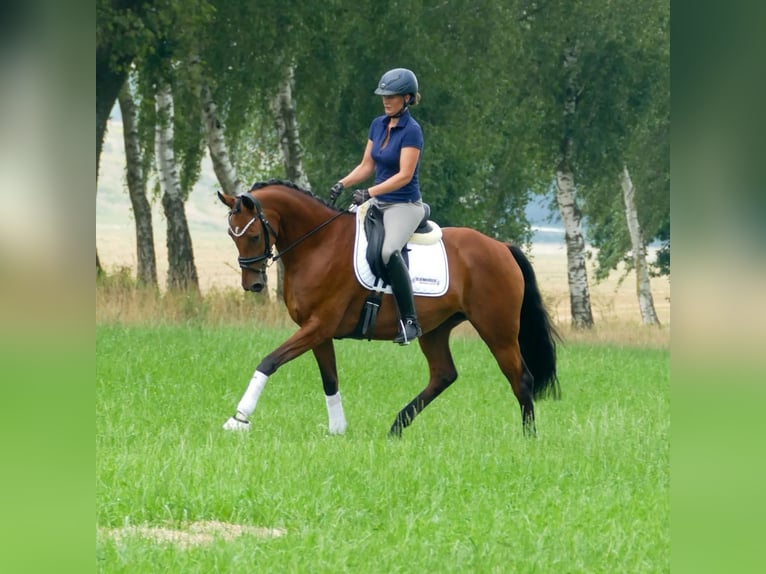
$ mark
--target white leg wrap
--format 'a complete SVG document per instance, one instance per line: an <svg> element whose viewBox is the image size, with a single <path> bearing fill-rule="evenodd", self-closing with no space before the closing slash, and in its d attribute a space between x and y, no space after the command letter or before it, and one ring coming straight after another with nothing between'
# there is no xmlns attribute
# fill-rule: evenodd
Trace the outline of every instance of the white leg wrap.
<svg viewBox="0 0 766 574"><path fill-rule="evenodd" d="M329 421L329 434L343 434L347 428L347 424L342 404L340 392L339 392L331 396L325 396Z"/></svg>
<svg viewBox="0 0 766 574"><path fill-rule="evenodd" d="M265 386L268 376L256 370L244 394L238 404L237 409L238 413L243 416L243 418L248 419L255 409L261 393Z"/></svg>
<svg viewBox="0 0 766 574"><path fill-rule="evenodd" d="M249 418L256 408L257 402L268 378L268 376L256 370L244 394L238 404L236 416L229 418L223 426L224 430L250 430Z"/></svg>

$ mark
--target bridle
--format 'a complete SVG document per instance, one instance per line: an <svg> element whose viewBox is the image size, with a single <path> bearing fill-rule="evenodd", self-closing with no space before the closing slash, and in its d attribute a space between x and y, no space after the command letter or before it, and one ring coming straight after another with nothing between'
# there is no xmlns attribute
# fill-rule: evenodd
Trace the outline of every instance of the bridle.
<svg viewBox="0 0 766 574"><path fill-rule="evenodd" d="M237 199L235 206L228 214L229 234L236 238L243 236L252 224L257 220L261 223L264 234L264 253L253 257L238 257L238 264L241 269L247 269L256 271L249 266L266 260L266 262L258 271L264 274L266 268L273 262L279 259L297 245L335 220L348 211L344 209L302 236L288 247L274 255L272 249L269 231L274 238L276 244L277 234L266 218L259 201L254 197L250 195L255 207L255 216L249 220L241 230L237 227L232 227L231 218L233 214L240 212L242 200L241 194Z"/></svg>

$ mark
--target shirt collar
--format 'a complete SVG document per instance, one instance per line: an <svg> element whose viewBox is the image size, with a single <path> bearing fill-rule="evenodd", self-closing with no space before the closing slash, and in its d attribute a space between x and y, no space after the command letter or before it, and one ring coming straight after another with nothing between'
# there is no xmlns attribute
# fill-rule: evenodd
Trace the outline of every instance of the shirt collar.
<svg viewBox="0 0 766 574"><path fill-rule="evenodd" d="M399 121L395 127L402 127L406 126L410 119L409 107L398 119ZM384 124L387 125L390 123L391 117L386 115L384 118Z"/></svg>

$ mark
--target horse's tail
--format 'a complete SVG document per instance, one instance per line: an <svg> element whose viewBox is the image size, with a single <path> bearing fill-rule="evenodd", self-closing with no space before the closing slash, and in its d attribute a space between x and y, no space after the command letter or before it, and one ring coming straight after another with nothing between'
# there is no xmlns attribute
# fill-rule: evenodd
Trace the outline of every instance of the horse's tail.
<svg viewBox="0 0 766 574"><path fill-rule="evenodd" d="M533 398L553 397L560 398L560 389L556 369L556 342L562 340L552 323L538 287L535 272L530 262L518 246L510 244L508 246L523 274L525 285L523 302L521 307L519 340L522 356L534 379Z"/></svg>

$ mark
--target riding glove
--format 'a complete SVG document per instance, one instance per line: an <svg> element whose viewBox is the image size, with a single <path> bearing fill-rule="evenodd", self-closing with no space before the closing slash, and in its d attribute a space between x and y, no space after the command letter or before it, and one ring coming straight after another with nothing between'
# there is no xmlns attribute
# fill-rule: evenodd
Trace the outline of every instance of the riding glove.
<svg viewBox="0 0 766 574"><path fill-rule="evenodd" d="M360 205L366 201L370 199L370 195L367 189L356 189L353 193L352 198L352 202L357 205Z"/></svg>
<svg viewBox="0 0 766 574"><path fill-rule="evenodd" d="M329 197L331 202L334 203L340 195L344 188L343 184L339 181L332 186L330 191L330 195Z"/></svg>

